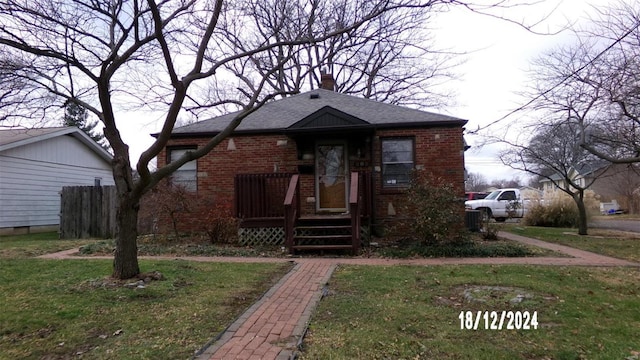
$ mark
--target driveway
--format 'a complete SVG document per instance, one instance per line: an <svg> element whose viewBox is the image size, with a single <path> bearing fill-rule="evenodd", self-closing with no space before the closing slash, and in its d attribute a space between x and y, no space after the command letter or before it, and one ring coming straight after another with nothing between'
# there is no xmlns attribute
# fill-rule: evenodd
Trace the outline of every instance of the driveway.
<svg viewBox="0 0 640 360"><path fill-rule="evenodd" d="M589 223L590 227L595 228L608 229L640 233L640 220L634 220L630 219L626 220L620 220L612 218L613 219L598 220L594 220Z"/></svg>

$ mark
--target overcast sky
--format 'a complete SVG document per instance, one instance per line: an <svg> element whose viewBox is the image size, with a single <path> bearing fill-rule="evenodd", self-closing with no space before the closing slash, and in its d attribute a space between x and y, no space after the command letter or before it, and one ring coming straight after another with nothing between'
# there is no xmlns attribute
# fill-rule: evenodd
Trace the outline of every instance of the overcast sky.
<svg viewBox="0 0 640 360"><path fill-rule="evenodd" d="M458 68L459 80L447 84L457 94L455 106L435 110L469 120L467 129L472 130L486 125L502 117L526 101L516 95L517 91L522 90L527 81L526 71L532 58L562 41L569 41L569 34L565 32L559 35L536 35L515 24L487 16L472 13L460 7L454 7L450 12L439 14L436 24L437 30L436 37L441 46L460 52L468 52L465 63ZM545 0L539 4L504 11L504 17L530 24L539 21L546 15L552 15L534 28L541 33L554 32L567 24L585 20L589 11L593 11L591 5L601 6L616 0ZM467 136L466 140L472 147L466 154L466 167L469 172L480 173L488 179L510 179L517 175L524 179L527 175L503 166L497 156L497 146L479 146L483 140L476 136ZM148 134L159 130L159 122L149 117L141 123L137 114L130 114L121 123L125 140L130 145L132 160L134 164L141 153L153 140ZM508 118L503 124L521 121L517 114ZM489 131L500 132L500 126Z"/></svg>
<svg viewBox="0 0 640 360"><path fill-rule="evenodd" d="M571 34L567 31L554 35L537 35L517 25L490 17L474 14L461 8L457 8L439 16L439 26L443 33L438 38L446 44L451 44L454 50L471 52L466 58L466 62L459 68L460 80L453 82L453 88L457 93L457 104L446 111L452 115L469 120L467 129L471 130L486 126L521 106L528 100L517 96L517 92L523 90L527 82L527 72L534 57L562 42L572 42ZM603 6L615 0L547 0L538 4L505 11L503 16L530 24L543 19L547 13L549 17L533 29L539 33L554 33L568 24L585 23L594 10L593 6ZM467 143L473 146L466 154L466 167L469 172L480 173L488 179L509 179L515 176L525 179L529 175L504 167L497 156L499 146L480 146L483 138L475 136L466 136ZM506 125L524 121L523 114L516 113L494 127L489 128L489 133L501 133ZM511 135L516 129L507 130L507 136Z"/></svg>

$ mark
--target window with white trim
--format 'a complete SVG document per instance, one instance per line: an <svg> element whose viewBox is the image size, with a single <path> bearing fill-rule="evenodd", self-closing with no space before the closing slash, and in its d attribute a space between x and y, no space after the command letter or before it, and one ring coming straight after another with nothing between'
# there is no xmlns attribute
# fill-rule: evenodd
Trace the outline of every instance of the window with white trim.
<svg viewBox="0 0 640 360"><path fill-rule="evenodd" d="M182 186L189 191L197 192L197 160L187 162L183 165L171 175L171 183ZM192 148L179 148L169 149L169 156L168 161L169 163L178 159L188 151L196 150L195 146Z"/></svg>
<svg viewBox="0 0 640 360"><path fill-rule="evenodd" d="M411 176L414 166L414 142L413 138L381 138L382 150L382 186L386 188L404 188L409 186Z"/></svg>

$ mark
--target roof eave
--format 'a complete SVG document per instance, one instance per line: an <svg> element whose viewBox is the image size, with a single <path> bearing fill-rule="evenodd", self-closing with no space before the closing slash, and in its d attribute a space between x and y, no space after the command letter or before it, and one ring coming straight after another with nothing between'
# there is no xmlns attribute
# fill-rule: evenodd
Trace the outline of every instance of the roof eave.
<svg viewBox="0 0 640 360"><path fill-rule="evenodd" d="M341 132L346 130L353 131L371 131L379 129L425 128L440 127L463 127L468 121L466 120L444 120L440 121L411 122L399 123L392 123L378 124L332 127L310 128L299 128L295 129L285 128L263 129L257 129L235 130L230 136L253 135L281 134L300 133L312 133L316 132L320 133ZM191 138L214 137L222 131L204 131L202 132L174 133L170 134L172 139L187 138ZM158 132L150 135L157 138Z"/></svg>
<svg viewBox="0 0 640 360"><path fill-rule="evenodd" d="M113 156L98 144L85 133L77 127L66 127L59 130L44 134L27 138L25 139L10 143L0 146L0 151L2 151L21 146L29 145L29 144L46 140L61 136L67 135L72 136L83 143L109 164L112 160Z"/></svg>

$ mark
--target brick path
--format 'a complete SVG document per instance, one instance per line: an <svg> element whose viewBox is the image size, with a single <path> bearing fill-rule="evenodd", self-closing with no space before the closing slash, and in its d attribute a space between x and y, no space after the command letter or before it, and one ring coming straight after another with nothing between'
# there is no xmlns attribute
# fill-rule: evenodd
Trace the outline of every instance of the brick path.
<svg viewBox="0 0 640 360"><path fill-rule="evenodd" d="M292 358L306 330L311 315L322 295L322 289L328 281L336 266L333 262L308 260L299 263L258 301L230 326L216 342L196 359L287 359Z"/></svg>
<svg viewBox="0 0 640 360"><path fill-rule="evenodd" d="M312 313L322 296L323 289L338 264L362 265L418 265L489 264L555 265L566 266L623 266L640 267L639 263L613 258L561 245L554 244L509 233L501 232L499 236L525 244L544 248L559 252L571 257L485 258L445 258L423 259L339 258L254 258L232 257L180 257L185 260L214 262L277 262L296 261L296 266L230 326L198 356L196 360L231 359L247 359L280 360L293 358L306 329ZM41 256L41 258L57 259L70 258L112 258L111 256L99 257L85 257L71 256L78 250L68 250L62 252ZM139 257L157 259L176 259L176 257Z"/></svg>

